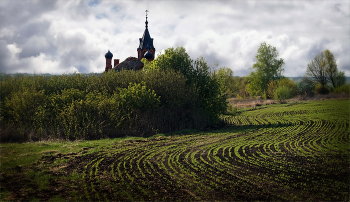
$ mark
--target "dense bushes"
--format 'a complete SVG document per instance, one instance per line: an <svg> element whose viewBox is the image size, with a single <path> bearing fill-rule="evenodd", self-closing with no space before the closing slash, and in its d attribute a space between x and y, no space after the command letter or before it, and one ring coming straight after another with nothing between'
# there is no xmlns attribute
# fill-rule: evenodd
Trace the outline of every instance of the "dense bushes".
<svg viewBox="0 0 350 202"><path fill-rule="evenodd" d="M294 82L294 81L287 78L283 78L277 81L277 82L273 80L270 81L267 86L267 91L268 97L273 98L280 101L280 102L284 102L286 98L287 99L295 96L298 94L298 90L297 86Z"/></svg>
<svg viewBox="0 0 350 202"><path fill-rule="evenodd" d="M286 86L283 85L278 87L277 88L274 92L274 97L276 101L277 99L280 103L284 103L286 99L290 98L290 94L291 90Z"/></svg>
<svg viewBox="0 0 350 202"><path fill-rule="evenodd" d="M224 88L221 76L214 72L210 71L210 68L204 58L200 57L193 61L186 52L185 48L179 47L175 49L173 48L166 49L164 54L158 55L156 59L151 62L145 62L145 66L144 70L145 72L153 70L162 71L174 70L184 75L187 80L186 82L187 86L191 88L196 96L196 100L194 104L198 107L199 113L202 119L208 119L207 122L214 123L219 120L219 115L226 112L227 102L227 96L224 96Z"/></svg>
<svg viewBox="0 0 350 202"><path fill-rule="evenodd" d="M79 74L71 75L52 76L48 77L39 75L31 76L4 76L1 81L1 137L2 141L21 139L24 140L30 138L34 140L45 138L84 139L93 139L123 135L149 135L157 132L166 132L188 128L198 128L203 127L209 123L203 115L199 107L195 104L199 98L193 88L189 88L186 83L187 79L183 75L172 70L162 71L137 72L133 71L109 72L100 76L96 75L83 75Z"/></svg>
<svg viewBox="0 0 350 202"><path fill-rule="evenodd" d="M345 84L340 86L339 86L333 89L333 92L336 93L345 93L349 94L350 92L350 84Z"/></svg>
<svg viewBox="0 0 350 202"><path fill-rule="evenodd" d="M226 111L226 98L222 96L221 87L217 75L211 73L205 62L202 58L192 63L186 73L173 68L144 69L146 71L126 71L116 72L112 71L101 75L94 74L88 75L77 74L71 75L50 76L36 75L32 76L20 75L15 76L1 75L1 141L19 141L62 138L71 140L78 139L95 139L129 135L146 136L161 132L167 132L180 130L188 128L202 128L217 121L220 114Z"/></svg>
<svg viewBox="0 0 350 202"><path fill-rule="evenodd" d="M317 83L315 87L315 92L318 94L328 94L330 91L327 87L326 85L322 85L319 83Z"/></svg>

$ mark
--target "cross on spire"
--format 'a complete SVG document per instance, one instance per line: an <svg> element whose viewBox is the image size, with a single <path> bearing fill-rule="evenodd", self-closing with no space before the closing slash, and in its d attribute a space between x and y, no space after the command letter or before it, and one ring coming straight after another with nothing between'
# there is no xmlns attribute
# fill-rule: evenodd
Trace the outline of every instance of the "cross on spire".
<svg viewBox="0 0 350 202"><path fill-rule="evenodd" d="M146 28L148 28L147 13L148 12L150 11L146 10L145 13L146 11L146 20L145 25L146 23Z"/></svg>

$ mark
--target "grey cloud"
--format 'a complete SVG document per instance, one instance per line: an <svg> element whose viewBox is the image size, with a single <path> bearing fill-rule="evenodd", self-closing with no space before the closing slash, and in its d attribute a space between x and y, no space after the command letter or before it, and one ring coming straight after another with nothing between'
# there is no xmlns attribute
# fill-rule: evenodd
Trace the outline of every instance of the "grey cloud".
<svg viewBox="0 0 350 202"><path fill-rule="evenodd" d="M85 35L78 33L72 36L66 36L61 33L59 34L58 34L56 43L58 44L58 49L61 54L60 57L60 63L64 68L68 68L72 66L78 67L79 72L89 72L89 62L97 59L100 53L98 51L88 48L86 42L87 44L87 40L85 36Z"/></svg>
<svg viewBox="0 0 350 202"><path fill-rule="evenodd" d="M5 40L0 40L0 64L1 72L7 72L9 71L8 60L9 60L11 55L10 54L7 48L7 44L8 45Z"/></svg>
<svg viewBox="0 0 350 202"><path fill-rule="evenodd" d="M326 49L326 45L330 43L330 40L326 38L323 39L315 43L308 48L307 53L306 59L310 60L310 61L318 54Z"/></svg>
<svg viewBox="0 0 350 202"><path fill-rule="evenodd" d="M252 70L248 68L235 70L234 72L234 76L240 76L249 75Z"/></svg>
<svg viewBox="0 0 350 202"><path fill-rule="evenodd" d="M57 5L57 1L53 0L47 1L30 1L8 0L2 0L0 4L0 10L1 10L0 14L1 24L3 27L10 26L16 26L30 22L31 19L35 19L39 17L43 14L49 11L55 10Z"/></svg>

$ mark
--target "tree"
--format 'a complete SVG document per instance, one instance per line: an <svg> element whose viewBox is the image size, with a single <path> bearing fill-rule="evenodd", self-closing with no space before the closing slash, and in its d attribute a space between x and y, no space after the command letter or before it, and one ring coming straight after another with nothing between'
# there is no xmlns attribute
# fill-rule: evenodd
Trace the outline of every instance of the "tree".
<svg viewBox="0 0 350 202"><path fill-rule="evenodd" d="M336 61L334 56L327 48L325 51L321 52L315 56L315 57L307 66L307 70L305 75L306 77L310 77L313 81L322 85L324 87L329 81L332 85L334 89L335 88L345 83L345 77L344 72L340 72L337 67Z"/></svg>
<svg viewBox="0 0 350 202"><path fill-rule="evenodd" d="M235 92L239 90L237 88L236 90L235 80L233 75L233 71L229 68L224 67L218 69L217 74L220 79L220 81L223 87L223 91L228 97L232 97L234 93Z"/></svg>
<svg viewBox="0 0 350 202"><path fill-rule="evenodd" d="M335 75L334 76L335 85L334 88L341 87L339 86L345 85L346 81L345 72L343 71L337 71Z"/></svg>
<svg viewBox="0 0 350 202"><path fill-rule="evenodd" d="M187 78L191 80L193 76L193 71L192 65L193 61L187 53L184 47L178 47L175 49L171 47L165 50L164 54L162 54L158 55L156 59L148 63L146 63L146 67L145 70L149 69L154 70L165 70L169 68L173 69L180 72Z"/></svg>
<svg viewBox="0 0 350 202"><path fill-rule="evenodd" d="M255 71L251 72L248 77L248 81L247 90L252 96L259 95L265 90L266 92L268 81L272 80L276 81L282 78L282 73L284 70L282 67L285 61L281 58L278 59L279 54L275 48L265 42L263 42L258 49L256 57L257 61L252 67Z"/></svg>
<svg viewBox="0 0 350 202"><path fill-rule="evenodd" d="M159 70L166 71L172 69L183 74L186 78L188 87L193 89L194 95L197 99L196 105L200 108L199 113L203 112L204 116L210 120L210 122L216 122L219 120L219 116L226 111L227 102L226 99L227 98L223 93L222 83L219 76L217 74L213 74L210 70L210 68L204 58L200 57L195 60L192 60L183 47L177 47L176 49L172 48L166 49L164 53L157 56L157 58L149 63L146 63L146 71L153 70Z"/></svg>
<svg viewBox="0 0 350 202"><path fill-rule="evenodd" d="M331 82L334 88L336 87L335 80L336 76L338 72L336 61L333 54L327 49L324 52L325 57L326 69L326 73L328 77L328 81Z"/></svg>
<svg viewBox="0 0 350 202"><path fill-rule="evenodd" d="M307 66L306 77L310 77L315 82L319 83L323 86L325 86L327 83L327 78L326 67L325 56L324 52L320 52L322 53L317 54L314 58Z"/></svg>

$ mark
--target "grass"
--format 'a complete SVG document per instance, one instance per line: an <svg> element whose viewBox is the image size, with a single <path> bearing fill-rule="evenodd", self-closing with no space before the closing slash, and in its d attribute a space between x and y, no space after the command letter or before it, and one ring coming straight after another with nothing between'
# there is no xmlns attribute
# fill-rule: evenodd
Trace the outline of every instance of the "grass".
<svg viewBox="0 0 350 202"><path fill-rule="evenodd" d="M349 197L349 121L349 99L337 100L306 101L294 103L267 105L263 107L242 109L236 116L223 115L221 119L227 123L226 127L216 130L201 131L187 130L166 134L159 134L149 138L132 137L89 141L59 142L42 142L15 144L1 144L1 201L12 200L80 201L111 200L163 200L167 201L178 200L190 201L195 200L315 200L348 201Z"/></svg>

